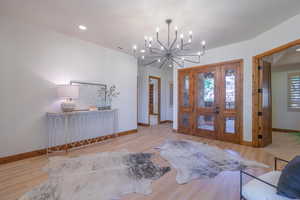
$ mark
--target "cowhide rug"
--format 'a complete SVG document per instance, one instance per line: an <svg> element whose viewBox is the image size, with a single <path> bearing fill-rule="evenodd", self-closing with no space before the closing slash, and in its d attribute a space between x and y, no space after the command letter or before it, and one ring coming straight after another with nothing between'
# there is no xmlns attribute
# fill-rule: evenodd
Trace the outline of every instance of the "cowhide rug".
<svg viewBox="0 0 300 200"><path fill-rule="evenodd" d="M239 170L248 167L269 167L265 165L254 161L247 160L237 155L234 155L217 147L208 145L203 143L186 140L168 140L163 144L155 149L157 149L160 151L160 155L170 163L177 170L177 174L176 179L179 184L183 184L188 182L194 179L203 178L211 178L216 176L223 171L230 171Z"/></svg>
<svg viewBox="0 0 300 200"><path fill-rule="evenodd" d="M133 193L139 193L147 195L151 193L151 182L159 178L169 171L170 167L160 167L156 165L150 160L153 154L145 153L111 152L107 152L105 153L101 153L71 158L61 157L54 157L50 158L49 166L45 169L49 175L49 179L44 183L38 186L31 191L22 196L19 200L103 200L117 199L124 194Z"/></svg>

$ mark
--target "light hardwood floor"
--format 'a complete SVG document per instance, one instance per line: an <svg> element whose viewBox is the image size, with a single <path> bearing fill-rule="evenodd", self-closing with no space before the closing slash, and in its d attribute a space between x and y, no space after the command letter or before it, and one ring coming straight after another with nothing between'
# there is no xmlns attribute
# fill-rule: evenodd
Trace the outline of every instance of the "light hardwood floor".
<svg viewBox="0 0 300 200"><path fill-rule="evenodd" d="M250 147L233 144L197 137L174 133L172 131L169 124L164 124L157 127L140 127L138 133L132 135L124 136L101 143L69 152L66 156L76 156L91 153L109 151L117 151L122 149L126 149L132 152L151 152L155 153L154 162L163 165L170 166L167 162L160 158L158 152L152 148L161 144L167 139L187 139L204 142L208 143L244 156L245 158L255 160L273 166L273 156L262 149L258 149ZM239 200L239 172L225 172L212 179L195 180L187 184L181 185L177 184L175 178L177 170L173 169L168 173L152 184L153 193L148 196L137 194L130 194L123 197L122 200L213 200ZM33 187L47 179L47 174L42 171L42 167L48 163L46 155L32 158L3 165L0 165L0 200L14 200ZM258 175L263 173L271 169L251 169L250 171Z"/></svg>

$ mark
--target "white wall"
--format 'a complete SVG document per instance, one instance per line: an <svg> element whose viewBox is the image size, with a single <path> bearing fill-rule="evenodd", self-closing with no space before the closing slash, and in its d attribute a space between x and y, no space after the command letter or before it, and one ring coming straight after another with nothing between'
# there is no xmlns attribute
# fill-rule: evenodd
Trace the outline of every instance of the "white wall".
<svg viewBox="0 0 300 200"><path fill-rule="evenodd" d="M300 130L300 125L299 121L300 117L300 112L292 112L288 110L288 96L287 98L288 90L288 73L293 72L300 72L300 70L296 71L290 71L276 72L272 72L272 124L272 128L288 129L295 130Z"/></svg>
<svg viewBox="0 0 300 200"><path fill-rule="evenodd" d="M46 111L59 111L59 103L57 100L55 86L57 84L67 83L71 80L95 81L107 84L115 84L120 91L120 95L113 103L113 107L119 108L119 126L120 132L137 128L137 64L135 59L128 55L101 47L87 42L35 26L23 24L3 18L0 18L0 92L1 98L0 108L1 112L0 119L0 157L45 148L47 142L46 123Z"/></svg>
<svg viewBox="0 0 300 200"><path fill-rule="evenodd" d="M153 67L148 66L148 67L139 66L138 71L138 106L138 122L148 124L149 122L148 114L149 112L148 106L149 96L148 92L149 90L149 76L153 76L160 77L161 79L161 121L168 120L172 120L173 111L173 107L170 106L170 92L169 85L173 80L173 72L172 68L166 67L162 67L164 68L160 69Z"/></svg>
<svg viewBox="0 0 300 200"><path fill-rule="evenodd" d="M252 118L251 120L252 112L252 57L258 54L271 49L289 42L300 38L300 15L297 15L281 24L258 36L250 40L221 47L220 48L210 49L204 57L203 57L201 65L220 62L235 59L244 59L244 106L243 104L244 114L243 118L244 126L244 141L252 141ZM177 130L177 108L178 104L177 93L177 70L175 70L174 75L174 103L173 128Z"/></svg>

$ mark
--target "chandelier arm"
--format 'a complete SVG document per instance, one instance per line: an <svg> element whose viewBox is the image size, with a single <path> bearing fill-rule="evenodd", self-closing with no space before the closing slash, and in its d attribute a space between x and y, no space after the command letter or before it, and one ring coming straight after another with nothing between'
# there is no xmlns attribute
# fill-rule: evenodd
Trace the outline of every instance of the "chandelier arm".
<svg viewBox="0 0 300 200"><path fill-rule="evenodd" d="M170 47L171 51L172 49L175 44L177 40L177 34L178 36L177 31L175 31L175 37Z"/></svg>
<svg viewBox="0 0 300 200"><path fill-rule="evenodd" d="M168 47L170 47L170 23L168 23Z"/></svg>
<svg viewBox="0 0 300 200"><path fill-rule="evenodd" d="M162 55L162 53L160 52L153 51L149 51L149 54L158 55Z"/></svg>
<svg viewBox="0 0 300 200"><path fill-rule="evenodd" d="M177 61L173 58L170 59L178 65L178 66L182 67L184 65L182 65Z"/></svg>
<svg viewBox="0 0 300 200"><path fill-rule="evenodd" d="M158 61L156 60L154 60L148 63L144 64L144 66L147 66L152 64Z"/></svg>
<svg viewBox="0 0 300 200"><path fill-rule="evenodd" d="M175 54L178 58L178 56L185 57L185 56L188 57L197 57L195 56L199 57L199 55L197 54Z"/></svg>
<svg viewBox="0 0 300 200"><path fill-rule="evenodd" d="M164 49L168 49L163 43L162 45L162 41L161 43L158 37L158 33L157 35L157 41Z"/></svg>
<svg viewBox="0 0 300 200"><path fill-rule="evenodd" d="M161 51L161 49L153 47L150 49L155 50Z"/></svg>
<svg viewBox="0 0 300 200"><path fill-rule="evenodd" d="M183 60L191 63L198 64L200 63L200 56L197 55L198 59L198 61L194 61L189 59L185 59ZM181 59L181 57L175 57L173 58Z"/></svg>
<svg viewBox="0 0 300 200"><path fill-rule="evenodd" d="M182 49L180 48L173 48L170 50L176 52L181 51L186 51L191 49L183 49L183 47L190 45L192 43L186 43L183 45Z"/></svg>
<svg viewBox="0 0 300 200"><path fill-rule="evenodd" d="M165 63L166 63L167 59L168 58L164 58L164 59L160 66L159 65L160 70Z"/></svg>
<svg viewBox="0 0 300 200"><path fill-rule="evenodd" d="M200 62L200 58L199 61L194 61L187 59L185 59L185 61L196 64L199 64Z"/></svg>
<svg viewBox="0 0 300 200"><path fill-rule="evenodd" d="M147 56L144 58L149 59L161 59L163 57L161 56Z"/></svg>
<svg viewBox="0 0 300 200"><path fill-rule="evenodd" d="M158 54L163 54L163 52L159 49L153 49L149 52L151 53ZM153 50L154 50L154 51L153 52Z"/></svg>

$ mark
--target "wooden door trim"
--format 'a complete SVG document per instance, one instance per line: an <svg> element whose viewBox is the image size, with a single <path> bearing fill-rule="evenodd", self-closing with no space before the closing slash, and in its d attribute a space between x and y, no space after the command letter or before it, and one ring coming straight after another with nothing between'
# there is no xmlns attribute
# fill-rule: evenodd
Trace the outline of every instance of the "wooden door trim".
<svg viewBox="0 0 300 200"><path fill-rule="evenodd" d="M257 92L259 88L260 88L262 83L262 79L258 69L260 60L263 58L287 49L294 46L299 45L300 45L300 39L299 39L297 40L296 40L280 46L264 52L255 56L253 56L252 61L252 145L255 147L261 147L259 143L259 141L258 137L261 133L262 117L258 116L258 112L261 112L262 106L261 98L261 94Z"/></svg>
<svg viewBox="0 0 300 200"><path fill-rule="evenodd" d="M243 122L244 124L243 118L244 120L243 113L244 112L243 105L244 105L243 98L244 100L243 96L244 74L244 60L242 59L236 59L228 61L227 61L209 64L204 65L196 66L180 69L178 69L178 78L177 76L178 86L178 110L177 115L178 125L179 127L180 119L180 105L179 100L180 102L180 95L179 97L180 91L180 87L179 85L180 77L179 73L191 73L199 70L199 68L211 67L212 66L219 67L217 66L229 64L239 63L239 68L240 68L239 72L240 72L239 76L240 78L240 82L238 85L238 86L242 95L241 96L238 103L240 106L240 124L239 128L240 138L239 137L240 142L239 143L243 145L245 145L245 142L249 147L249 142L246 142L244 141L244 135ZM178 130L180 131L179 128L178 126Z"/></svg>
<svg viewBox="0 0 300 200"><path fill-rule="evenodd" d="M155 79L158 80L158 112L159 110L158 117L158 124L160 124L161 120L161 78L156 76L149 76L148 81L148 85L150 85L150 81L151 79ZM150 125L150 112L148 109L148 124ZM149 99L148 100L148 107L149 109L150 104ZM148 91L149 93L149 90Z"/></svg>
<svg viewBox="0 0 300 200"><path fill-rule="evenodd" d="M194 124L191 123L191 115L189 120L190 126L189 128L180 128L181 119L180 118L180 113L189 112L191 113L193 109L193 100L194 100L193 96L192 96L189 98L189 102L190 106L188 108L186 107L180 106L183 104L182 101L183 100L181 95L183 94L181 90L181 83L182 85L181 77L184 76L188 75L189 79L189 93L190 95L193 95L193 86L191 83L193 82L193 78L191 72L192 71L178 71L178 75L177 80L178 87L177 89L178 93L177 97L178 101L177 109L178 107L177 113L178 131L181 132L188 134L187 133L187 132L191 132L192 129Z"/></svg>

